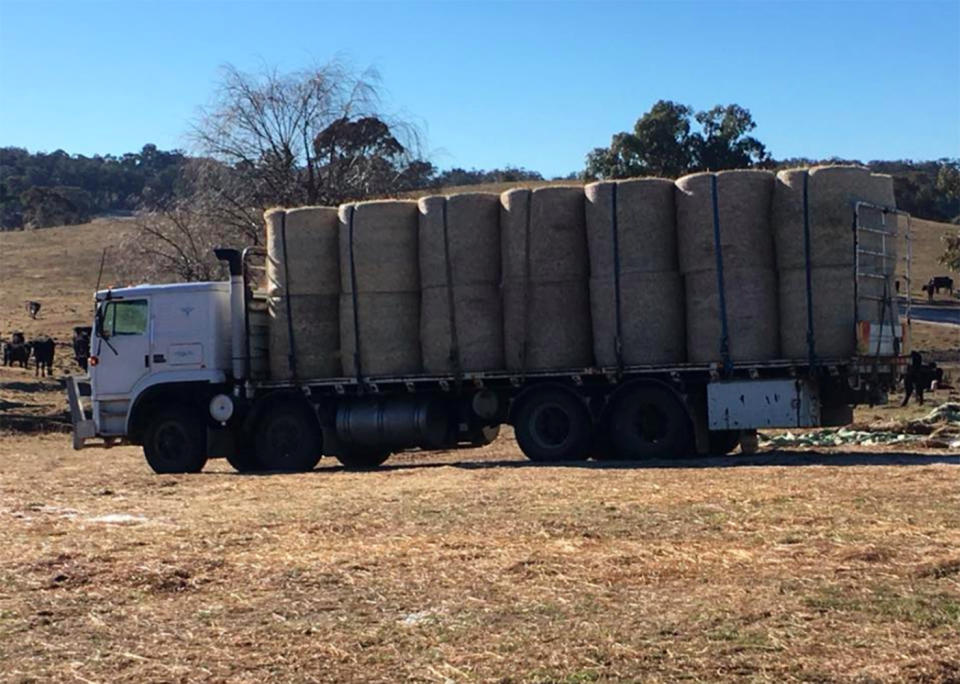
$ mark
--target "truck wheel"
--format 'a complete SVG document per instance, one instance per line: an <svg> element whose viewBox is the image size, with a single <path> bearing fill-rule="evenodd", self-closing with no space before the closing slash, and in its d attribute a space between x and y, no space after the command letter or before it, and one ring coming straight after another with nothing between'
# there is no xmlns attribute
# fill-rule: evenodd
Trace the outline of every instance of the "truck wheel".
<svg viewBox="0 0 960 684"><path fill-rule="evenodd" d="M535 393L524 400L514 419L515 433L518 444L526 457L533 461L570 461L587 459L594 426L585 406L576 398L564 391L555 389L547 389Z"/></svg>
<svg viewBox="0 0 960 684"><path fill-rule="evenodd" d="M740 430L719 430L709 432L708 442L709 453L712 455L725 455L731 453L740 443Z"/></svg>
<svg viewBox="0 0 960 684"><path fill-rule="evenodd" d="M237 472L244 473L257 472L260 468L256 455L255 449L248 441L244 444L236 444L234 450L225 458L228 462ZM249 435L239 435L244 439L249 439Z"/></svg>
<svg viewBox="0 0 960 684"><path fill-rule="evenodd" d="M609 428L612 449L610 457L622 460L682 457L689 455L693 450L693 436L689 415L679 398L667 389L656 386L640 386L628 391L625 395L618 399L610 415Z"/></svg>
<svg viewBox="0 0 960 684"><path fill-rule="evenodd" d="M171 409L158 413L148 424L144 434L143 445L144 454L149 465L157 473L199 473L207 462L204 426L189 413L179 409Z"/></svg>
<svg viewBox="0 0 960 684"><path fill-rule="evenodd" d="M304 472L312 470L320 460L322 445L322 434L316 420L308 411L306 407L290 402L284 402L269 408L259 422L255 442L256 465L259 470L294 472Z"/></svg>
<svg viewBox="0 0 960 684"><path fill-rule="evenodd" d="M352 450L335 456L340 463L347 469L356 470L367 470L376 468L383 464L390 456L390 452Z"/></svg>

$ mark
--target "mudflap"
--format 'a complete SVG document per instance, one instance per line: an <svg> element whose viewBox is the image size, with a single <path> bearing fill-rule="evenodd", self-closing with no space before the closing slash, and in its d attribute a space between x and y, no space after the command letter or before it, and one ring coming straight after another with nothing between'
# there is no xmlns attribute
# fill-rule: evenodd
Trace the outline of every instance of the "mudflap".
<svg viewBox="0 0 960 684"><path fill-rule="evenodd" d="M83 404L83 398L91 395L90 381L88 376L68 376L66 383L66 390L72 425L72 445L74 450L79 450L84 447L86 440L96 437L96 427L92 417L88 416L87 411Z"/></svg>

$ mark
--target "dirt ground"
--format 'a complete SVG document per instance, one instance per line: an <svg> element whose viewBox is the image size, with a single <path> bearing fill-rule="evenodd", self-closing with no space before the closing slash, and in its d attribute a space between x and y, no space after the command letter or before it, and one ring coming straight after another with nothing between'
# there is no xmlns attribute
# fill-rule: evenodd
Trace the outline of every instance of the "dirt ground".
<svg viewBox="0 0 960 684"><path fill-rule="evenodd" d="M523 461L509 433L482 451L397 455L380 472L349 473L325 461L311 474L240 476L218 461L196 476L153 476L136 448L73 452L65 435L7 433L0 437L0 660L5 681L355 681L516 681L573 682L617 679L663 681L682 679L958 681L960 661L960 456L941 451L910 453L861 449L785 452L647 466L539 466Z"/></svg>

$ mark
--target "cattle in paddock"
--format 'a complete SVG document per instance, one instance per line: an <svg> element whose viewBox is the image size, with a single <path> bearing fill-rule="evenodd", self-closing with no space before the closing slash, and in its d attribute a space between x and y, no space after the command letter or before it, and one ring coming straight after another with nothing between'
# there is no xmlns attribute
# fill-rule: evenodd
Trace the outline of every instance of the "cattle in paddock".
<svg viewBox="0 0 960 684"><path fill-rule="evenodd" d="M52 374L52 369L55 351L55 342L51 337L41 336L31 341L29 345L35 361L35 375L45 377Z"/></svg>
<svg viewBox="0 0 960 684"><path fill-rule="evenodd" d="M932 301L934 294L939 294L940 290L945 290L952 295L954 290L954 282L952 278L948 276L936 276L931 278L926 284L922 286L921 290L927 294L928 301Z"/></svg>
<svg viewBox="0 0 960 684"><path fill-rule="evenodd" d="M34 301L28 301L25 303L25 307L28 314L32 319L36 319L40 311L41 307L41 303Z"/></svg>
<svg viewBox="0 0 960 684"><path fill-rule="evenodd" d="M930 279L929 285L933 288L935 292L939 294L940 290L942 289L952 294L954 289L954 282L952 278L948 276L936 276Z"/></svg>
<svg viewBox="0 0 960 684"><path fill-rule="evenodd" d="M29 363L30 349L26 343L22 332L15 332L11 334L11 340L3 342L2 349L3 366L9 366L20 365L21 368L27 368Z"/></svg>
<svg viewBox="0 0 960 684"><path fill-rule="evenodd" d="M88 326L79 326L74 328L74 334L72 344L74 356L76 362L84 372L88 372L88 361L90 350L90 343L92 332L92 328Z"/></svg>

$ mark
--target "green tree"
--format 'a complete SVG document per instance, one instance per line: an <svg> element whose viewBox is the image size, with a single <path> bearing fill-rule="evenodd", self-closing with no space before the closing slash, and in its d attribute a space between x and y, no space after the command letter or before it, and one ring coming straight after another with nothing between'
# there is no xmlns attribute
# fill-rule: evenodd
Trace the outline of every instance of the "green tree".
<svg viewBox="0 0 960 684"><path fill-rule="evenodd" d="M952 235L945 235L942 237L945 247L944 252L939 258L939 262L950 270L960 274L960 232Z"/></svg>
<svg viewBox="0 0 960 684"><path fill-rule="evenodd" d="M951 160L944 160L939 169L935 184L935 188L954 209L960 197L960 160L953 159ZM960 214L951 217L955 223L960 223Z"/></svg>
<svg viewBox="0 0 960 684"><path fill-rule="evenodd" d="M691 135L691 145L696 168L703 170L717 170L753 167L768 162L770 158L764 145L748 133L757 127L748 109L735 104L724 106L716 106L707 111L698 112L695 117L701 128L701 132Z"/></svg>
<svg viewBox="0 0 960 684"><path fill-rule="evenodd" d="M661 99L636 122L632 132L620 132L613 136L609 147L595 149L587 154L586 178L622 178L634 176L652 176L675 177L692 171L744 168L767 164L770 159L765 147L759 140L748 134L757 127L750 113L746 108L733 104L695 113L692 107Z"/></svg>
<svg viewBox="0 0 960 684"><path fill-rule="evenodd" d="M588 154L585 175L589 178L619 178L648 175L675 177L690 169L694 158L691 143L691 117L693 110L688 106L665 100L660 100L636 122L632 132L621 132L614 135L608 148L597 148Z"/></svg>

